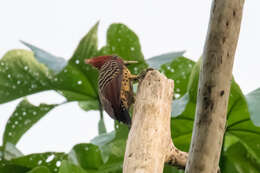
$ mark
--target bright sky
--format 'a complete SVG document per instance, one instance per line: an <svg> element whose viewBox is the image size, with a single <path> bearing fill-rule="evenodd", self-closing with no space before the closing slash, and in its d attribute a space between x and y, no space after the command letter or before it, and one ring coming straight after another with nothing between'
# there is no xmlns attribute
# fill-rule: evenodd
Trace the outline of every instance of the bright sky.
<svg viewBox="0 0 260 173"><path fill-rule="evenodd" d="M169 0L160 1L158 0L131 0L126 1L118 0L108 0L104 1L98 0L78 0L74 1L54 0L28 0L24 1L18 0L10 0L6 1L0 1L0 58L9 50L16 48L28 49L18 41L23 40L46 50L57 56L61 56L67 59L71 56L79 41L96 22L100 19L99 36L100 47L105 44L105 32L109 25L114 22L120 22L126 24L139 36L145 58L173 51L186 50L186 57L196 60L199 58L202 52L206 35L210 9L211 1ZM76 143L87 142L92 138L97 135L97 122L99 117L97 112L84 112L77 105L77 103L71 103L56 108L53 110L25 134L18 144L18 148L25 154L36 152L55 151L63 151L68 152ZM234 77L246 94L260 86L260 60L258 51L260 38L260 25L259 21L260 13L259 9L260 1L254 0L248 1L245 4L244 13L240 37L235 59L234 70ZM52 103L59 103L63 101L63 97L52 91L29 96L29 100L33 103L37 104L41 102ZM2 143L2 136L5 124L10 116L19 100L0 105L0 143ZM108 116L105 116L108 129L112 130L113 122Z"/></svg>

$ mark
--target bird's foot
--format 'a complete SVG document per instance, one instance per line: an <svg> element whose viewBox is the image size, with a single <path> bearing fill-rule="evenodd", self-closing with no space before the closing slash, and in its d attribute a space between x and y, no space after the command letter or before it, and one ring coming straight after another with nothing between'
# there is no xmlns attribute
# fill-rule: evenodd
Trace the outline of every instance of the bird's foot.
<svg viewBox="0 0 260 173"><path fill-rule="evenodd" d="M139 81L139 82L143 80L145 77L147 73L148 72L154 70L153 68L147 68L147 69L141 72L140 74L136 75L132 75L131 78L133 81Z"/></svg>

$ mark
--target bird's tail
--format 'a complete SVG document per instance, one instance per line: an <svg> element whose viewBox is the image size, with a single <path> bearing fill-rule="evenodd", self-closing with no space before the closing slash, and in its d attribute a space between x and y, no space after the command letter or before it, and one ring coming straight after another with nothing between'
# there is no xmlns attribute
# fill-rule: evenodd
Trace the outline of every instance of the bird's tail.
<svg viewBox="0 0 260 173"><path fill-rule="evenodd" d="M119 117L119 121L120 121L127 125L129 128L130 130L131 124L131 118L128 111L124 109L121 109Z"/></svg>

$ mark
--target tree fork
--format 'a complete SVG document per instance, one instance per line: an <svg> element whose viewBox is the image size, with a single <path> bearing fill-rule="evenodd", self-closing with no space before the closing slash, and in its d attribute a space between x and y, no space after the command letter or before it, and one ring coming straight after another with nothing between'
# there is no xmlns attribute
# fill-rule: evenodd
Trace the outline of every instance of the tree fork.
<svg viewBox="0 0 260 173"><path fill-rule="evenodd" d="M223 137L225 131L226 117L228 102L230 87L232 76L232 70L235 52L239 36L244 0L214 0L212 6L209 27L203 54L203 60L200 73L196 112L191 145L189 153L189 156L185 172L188 173L215 173L218 167Z"/></svg>
<svg viewBox="0 0 260 173"><path fill-rule="evenodd" d="M131 129L129 133L127 143L123 167L123 173L163 173L164 163L167 163L184 169L187 159L187 153L179 150L175 147L172 141L170 128L171 108L174 84L172 80L168 79L157 71L153 70L148 72L143 81L139 85L133 112L133 119Z"/></svg>

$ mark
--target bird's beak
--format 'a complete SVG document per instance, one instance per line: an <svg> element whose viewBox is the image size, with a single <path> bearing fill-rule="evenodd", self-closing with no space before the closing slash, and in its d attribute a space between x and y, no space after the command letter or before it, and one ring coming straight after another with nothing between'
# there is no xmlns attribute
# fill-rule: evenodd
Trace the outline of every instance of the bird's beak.
<svg viewBox="0 0 260 173"><path fill-rule="evenodd" d="M139 62L137 61L125 61L124 59L124 64L126 65L133 64L137 64Z"/></svg>
<svg viewBox="0 0 260 173"><path fill-rule="evenodd" d="M85 59L85 63L87 64L91 64L92 60L93 59Z"/></svg>

